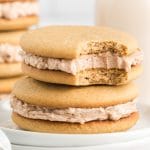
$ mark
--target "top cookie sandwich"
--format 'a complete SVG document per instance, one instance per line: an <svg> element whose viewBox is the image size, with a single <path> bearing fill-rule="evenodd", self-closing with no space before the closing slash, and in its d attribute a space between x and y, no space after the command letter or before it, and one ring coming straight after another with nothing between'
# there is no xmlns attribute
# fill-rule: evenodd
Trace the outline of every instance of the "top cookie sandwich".
<svg viewBox="0 0 150 150"><path fill-rule="evenodd" d="M109 28L104 27L74 26L51 26L27 32L22 38L21 41L21 45L25 53L23 54L24 58L23 71L28 75L38 80L55 83L74 85L106 84L111 85L125 84L130 81L136 78L141 72L142 54L138 47L136 40L128 34Z"/></svg>
<svg viewBox="0 0 150 150"><path fill-rule="evenodd" d="M35 0L0 0L0 30L10 30L23 29L27 28L32 25L35 24L37 24L38 20L38 2Z"/></svg>

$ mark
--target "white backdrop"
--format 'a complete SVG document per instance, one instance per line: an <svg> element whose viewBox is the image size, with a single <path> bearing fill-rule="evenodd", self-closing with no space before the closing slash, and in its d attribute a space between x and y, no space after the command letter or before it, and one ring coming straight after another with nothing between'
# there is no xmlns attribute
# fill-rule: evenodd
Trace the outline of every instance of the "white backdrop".
<svg viewBox="0 0 150 150"><path fill-rule="evenodd" d="M95 0L38 0L40 1L41 15L41 21L44 25L48 23L51 24L85 24L90 25L94 24L95 6Z"/></svg>
<svg viewBox="0 0 150 150"><path fill-rule="evenodd" d="M135 36L139 43L139 47L141 48L144 53L144 71L142 75L139 79L139 83L140 93L141 97L140 98L142 103L144 101L150 104L149 96L150 94L150 0L97 0L97 5L96 3L97 9L96 13L97 19L96 24L105 26L109 26L120 29L124 31L126 31Z"/></svg>

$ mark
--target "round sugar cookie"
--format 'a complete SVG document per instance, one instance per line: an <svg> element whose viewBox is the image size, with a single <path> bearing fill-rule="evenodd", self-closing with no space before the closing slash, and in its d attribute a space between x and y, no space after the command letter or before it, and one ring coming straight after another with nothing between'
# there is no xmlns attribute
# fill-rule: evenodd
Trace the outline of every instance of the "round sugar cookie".
<svg viewBox="0 0 150 150"><path fill-rule="evenodd" d="M4 31L15 30L27 29L29 27L33 25L36 25L37 24L39 19L38 16L32 15L34 16L21 17L13 20L3 19L1 17L0 22L0 31Z"/></svg>
<svg viewBox="0 0 150 150"><path fill-rule="evenodd" d="M22 30L18 31L11 31L7 32L9 31L5 32L1 32L0 35L0 44L6 44L4 43L15 45L20 45L20 39L22 35L27 31L25 30Z"/></svg>
<svg viewBox="0 0 150 150"><path fill-rule="evenodd" d="M11 92L14 85L17 80L21 78L20 75L19 77L9 78L4 79L0 79L0 94L10 93Z"/></svg>
<svg viewBox="0 0 150 150"><path fill-rule="evenodd" d="M139 117L139 115L138 113L134 113L132 114L128 117L121 119L117 121L94 121L83 124L71 123L55 122L40 120L36 120L25 118L15 113L13 113L12 116L13 121L21 128L26 130L38 132L55 133L75 134L87 134L104 133L108 133L115 132L124 131L130 128L135 125Z"/></svg>
<svg viewBox="0 0 150 150"><path fill-rule="evenodd" d="M143 68L142 70L142 65L135 66L129 71L131 72L125 72L123 69L121 73L120 70L118 70L119 74L115 73L116 69L113 74L111 71L110 74L108 70L105 70L105 74L102 70L102 72L100 72L100 69L90 70L86 70L76 75L74 75L60 71L48 70L37 69L37 68L30 66L24 63L22 65L22 69L25 75L29 76L37 80L46 82L51 83L64 84L78 86L83 86L100 84L111 85L121 85L126 84L133 80L134 80L139 76L141 75ZM98 79L93 78L93 75L95 75L94 77L96 76ZM108 75L108 76L106 80L106 74ZM83 76L82 74L83 72Z"/></svg>
<svg viewBox="0 0 150 150"><path fill-rule="evenodd" d="M24 51L35 54L35 55L39 56L55 58L60 58L71 59L79 57L81 55L94 53L101 52L106 52L108 51L117 53L121 55L128 55L136 51L137 51L138 47L137 41L130 35L121 31L114 29L106 27L90 26L47 26L49 27L44 27L39 29L30 31L25 34L24 35L21 40L21 45ZM88 44L89 41L92 44Z"/></svg>
<svg viewBox="0 0 150 150"><path fill-rule="evenodd" d="M23 74L21 68L21 63L3 63L1 64L0 62L0 79L3 78L8 78L21 75Z"/></svg>
<svg viewBox="0 0 150 150"><path fill-rule="evenodd" d="M115 86L97 86L77 87L64 85L50 84L38 81L28 77L25 77L18 81L15 85L12 93L20 100L21 100L27 103L35 105L48 107L53 108L66 108L70 107L81 108L89 108L106 107L119 104L126 103L133 100L137 97L138 93L137 87L133 83L125 84L127 85Z"/></svg>

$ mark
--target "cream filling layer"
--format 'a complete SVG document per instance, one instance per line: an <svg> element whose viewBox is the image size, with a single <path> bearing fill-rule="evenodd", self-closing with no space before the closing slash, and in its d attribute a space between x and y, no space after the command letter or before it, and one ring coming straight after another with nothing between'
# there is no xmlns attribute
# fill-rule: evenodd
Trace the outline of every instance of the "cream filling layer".
<svg viewBox="0 0 150 150"><path fill-rule="evenodd" d="M137 112L135 101L130 102L123 104L121 104L104 108L103 107L97 108L74 108L58 109L54 109L32 105L19 100L15 97L14 96L12 102L11 100L11 105L13 109L13 111L22 116L27 118L45 120L62 122L77 123L83 124L90 121L98 121L109 120L113 120L115 121L120 119L126 117L130 116L132 113Z"/></svg>
<svg viewBox="0 0 150 150"><path fill-rule="evenodd" d="M38 15L39 11L38 4L38 2L32 2L28 1L26 2L22 2L16 1L18 2L12 2L0 3L0 18L10 19L11 20L16 19L20 17L23 17L33 15Z"/></svg>
<svg viewBox="0 0 150 150"><path fill-rule="evenodd" d="M22 58L20 54L21 50L21 47L18 45L13 45L6 43L2 44L0 44L0 63L8 63L17 62L21 62L22 60Z"/></svg>
<svg viewBox="0 0 150 150"><path fill-rule="evenodd" d="M24 52L23 57L25 64L30 65L38 69L58 70L62 71L75 75L82 70L99 68L112 69L112 68L123 69L127 72L131 70L131 67L136 65L141 64L141 63L143 59L143 55L141 51L136 51L136 52L128 56L125 56L121 57L116 54L115 54L109 52L96 55L98 54L95 54L83 55L78 58L69 60L70 59L60 59L43 57L37 56L33 54L29 53L25 53Z"/></svg>

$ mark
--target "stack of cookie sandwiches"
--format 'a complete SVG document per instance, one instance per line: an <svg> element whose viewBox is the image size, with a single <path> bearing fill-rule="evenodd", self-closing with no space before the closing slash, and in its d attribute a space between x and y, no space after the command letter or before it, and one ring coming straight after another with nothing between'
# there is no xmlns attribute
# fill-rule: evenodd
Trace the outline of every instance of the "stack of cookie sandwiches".
<svg viewBox="0 0 150 150"><path fill-rule="evenodd" d="M138 92L136 85L132 81L140 75L142 71L141 63L143 58L140 50L135 39L129 35L120 31L105 27L83 26L51 26L27 32L21 39L21 44L23 51L23 71L28 77L23 78L16 83L13 90L11 104L13 109L12 118L15 123L21 128L26 130L40 132L56 133L83 134L106 133L124 131L132 127L137 122L139 115L136 105L136 99Z"/></svg>
<svg viewBox="0 0 150 150"><path fill-rule="evenodd" d="M13 86L17 79L19 79L22 74L21 65L22 59L20 55L21 47L19 43L21 36L26 32L24 31L14 31L12 32L4 32L0 33L0 95L11 92Z"/></svg>
<svg viewBox="0 0 150 150"><path fill-rule="evenodd" d="M22 59L20 55L21 48L20 43L20 39L22 35L26 30L26 29L32 25L37 24L38 20L38 2L35 0L0 0L0 96L6 93L12 92L11 91L12 87L15 82L18 78L18 77L22 75L21 67L21 63Z"/></svg>

